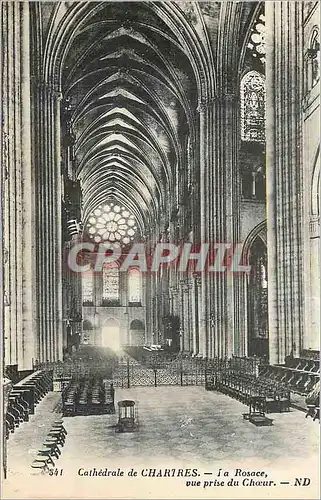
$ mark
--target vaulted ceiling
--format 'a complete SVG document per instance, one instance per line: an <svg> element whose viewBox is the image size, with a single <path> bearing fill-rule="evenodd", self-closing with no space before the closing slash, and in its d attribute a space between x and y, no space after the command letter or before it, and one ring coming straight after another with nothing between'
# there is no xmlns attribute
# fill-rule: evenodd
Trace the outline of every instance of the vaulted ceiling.
<svg viewBox="0 0 321 500"><path fill-rule="evenodd" d="M145 218L151 215L151 221L170 201L169 192L174 192L175 175L183 167L185 143L190 132L192 111L197 104L197 87L191 64L179 41L164 22L144 3L106 3L98 9L91 9L84 20L78 25L68 46L62 69L62 93L70 101L72 112L72 130L75 137L76 173L82 184L84 220L96 206L113 198L133 212L142 229L149 221Z"/></svg>
<svg viewBox="0 0 321 500"><path fill-rule="evenodd" d="M112 201L120 203L134 214L142 233L177 201L177 182L187 165L187 147L189 139L195 139L196 111L206 81L208 98L213 97L215 84L214 46L208 35L208 25L215 34L220 21L220 2L180 2L107 2L63 2L54 6L54 15L43 5L43 30L48 26L44 68L52 66L53 73L59 73L58 79L64 102L68 100L71 110L71 127L75 140L75 175L81 182L83 197L83 223L98 205ZM248 24L250 12L246 1L240 11L240 26Z"/></svg>

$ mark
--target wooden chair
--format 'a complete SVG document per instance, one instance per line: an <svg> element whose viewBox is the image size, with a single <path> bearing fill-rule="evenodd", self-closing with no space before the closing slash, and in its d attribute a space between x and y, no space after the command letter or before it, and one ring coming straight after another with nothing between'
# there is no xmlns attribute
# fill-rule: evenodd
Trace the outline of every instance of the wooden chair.
<svg viewBox="0 0 321 500"><path fill-rule="evenodd" d="M278 396L278 400L279 408L280 413L284 411L290 411L290 402L291 404L290 397L290 391L280 391Z"/></svg>
<svg viewBox="0 0 321 500"><path fill-rule="evenodd" d="M53 447L56 446L60 453L59 445L58 447L59 441L58 443L58 438L54 436L50 436L48 435L45 439L43 443L43 446L49 447Z"/></svg>
<svg viewBox="0 0 321 500"><path fill-rule="evenodd" d="M35 460L31 465L32 468L37 470L41 472L42 474L51 469L49 467L46 460L41 461L37 460Z"/></svg>
<svg viewBox="0 0 321 500"><path fill-rule="evenodd" d="M54 456L58 459L61 453L61 452L56 441L57 440L52 441L48 440L45 440L43 444L43 447L50 450L52 456Z"/></svg>
<svg viewBox="0 0 321 500"><path fill-rule="evenodd" d="M42 473L43 472L50 470L49 464L53 466L54 466L54 463L51 457L38 454L31 465L32 468L38 469L42 469Z"/></svg>
<svg viewBox="0 0 321 500"><path fill-rule="evenodd" d="M49 431L48 436L51 437L55 437L57 440L57 444L59 444L62 446L64 446L65 441L65 437L64 433L60 430L57 430L53 429Z"/></svg>
<svg viewBox="0 0 321 500"><path fill-rule="evenodd" d="M53 455L55 455L55 458L59 458L59 454L58 456L51 450L53 449L44 446L44 447L38 450L38 455L41 456L47 457L50 462L51 465L55 466L55 464L52 458Z"/></svg>
<svg viewBox="0 0 321 500"><path fill-rule="evenodd" d="M51 429L53 430L57 430L61 431L61 434L62 432L64 436L67 436L67 432L65 428L62 423L55 423L55 421L52 425Z"/></svg>
<svg viewBox="0 0 321 500"><path fill-rule="evenodd" d="M265 398L261 396L252 396L250 399L249 412L250 414L254 412L257 412L264 413L265 407Z"/></svg>

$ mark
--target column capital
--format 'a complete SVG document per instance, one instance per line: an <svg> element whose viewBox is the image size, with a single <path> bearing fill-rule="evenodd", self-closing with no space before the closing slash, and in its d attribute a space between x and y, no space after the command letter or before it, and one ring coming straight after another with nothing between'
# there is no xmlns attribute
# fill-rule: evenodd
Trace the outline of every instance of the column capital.
<svg viewBox="0 0 321 500"><path fill-rule="evenodd" d="M202 112L209 108L211 104L215 101L215 98L213 97L206 97L208 98L203 98L199 99L197 108L196 108L198 113Z"/></svg>
<svg viewBox="0 0 321 500"><path fill-rule="evenodd" d="M239 97L237 93L233 92L224 92L226 93L221 93L216 96L215 97L213 101L218 103L222 103L229 102L234 104L235 103L239 100Z"/></svg>
<svg viewBox="0 0 321 500"><path fill-rule="evenodd" d="M196 111L199 113L206 110L208 104L207 101L208 100L200 99L197 106Z"/></svg>

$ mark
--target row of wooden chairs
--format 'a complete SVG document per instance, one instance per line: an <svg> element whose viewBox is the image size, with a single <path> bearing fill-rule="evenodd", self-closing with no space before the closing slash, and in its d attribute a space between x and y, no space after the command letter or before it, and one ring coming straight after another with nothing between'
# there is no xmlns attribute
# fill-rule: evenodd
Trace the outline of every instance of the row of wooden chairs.
<svg viewBox="0 0 321 500"><path fill-rule="evenodd" d="M231 371L217 374L216 388L221 392L234 398L249 406L256 400L263 406L257 410L267 413L290 411L290 392L284 385L262 379L247 373L229 372Z"/></svg>
<svg viewBox="0 0 321 500"><path fill-rule="evenodd" d="M9 437L21 423L29 420L29 415L34 414L35 406L45 395L48 391L52 390L52 372L42 371L33 372L33 373L21 381L14 385L9 395L9 400L5 420L6 437L8 440Z"/></svg>
<svg viewBox="0 0 321 500"><path fill-rule="evenodd" d="M10 433L14 432L15 428L19 426L22 422L29 420L29 406L27 402L23 399L23 395L21 393L12 391L9 396L9 400L6 415L6 437L8 440Z"/></svg>
<svg viewBox="0 0 321 500"><path fill-rule="evenodd" d="M114 391L112 383L109 387L104 385L102 379L93 376L79 380L72 379L69 386L64 390L62 395L63 411L64 416L84 415L113 413L115 412L114 401Z"/></svg>
<svg viewBox="0 0 321 500"><path fill-rule="evenodd" d="M64 389L62 393L63 415L66 416L74 416L76 413L76 406L79 396L80 388L80 384L77 380L72 379L69 385Z"/></svg>
<svg viewBox="0 0 321 500"><path fill-rule="evenodd" d="M319 374L320 372L320 364L319 360L300 358L287 357L285 361L285 366L296 370L301 370Z"/></svg>
<svg viewBox="0 0 321 500"><path fill-rule="evenodd" d="M320 375L317 373L307 372L304 370L299 370L282 366L268 365L263 368L260 372L260 377L263 377L272 381L281 383L285 385L292 391L299 394L306 395L311 391L320 378Z"/></svg>
<svg viewBox="0 0 321 500"><path fill-rule="evenodd" d="M49 471L51 467L55 467L55 463L53 458L58 459L61 454L61 449L59 448L64 446L67 433L62 420L57 420L52 424L51 428L42 444L42 447L39 449L35 458L31 465L32 469L45 473Z"/></svg>
<svg viewBox="0 0 321 500"><path fill-rule="evenodd" d="M30 409L30 413L33 415L35 406L47 393L53 389L53 376L52 371L41 370L34 372L30 375L13 386L13 389L21 392L25 392L25 397L28 398L28 401Z"/></svg>
<svg viewBox="0 0 321 500"><path fill-rule="evenodd" d="M92 389L95 382L95 380L91 379L85 379L80 391L79 398L77 404L77 414L83 415L87 415L89 411L89 402L91 401L92 393Z"/></svg>
<svg viewBox="0 0 321 500"><path fill-rule="evenodd" d="M92 389L91 398L88 402L87 408L87 414L108 414L115 413L114 398L114 389L112 383L107 386L107 384L103 385L97 379Z"/></svg>

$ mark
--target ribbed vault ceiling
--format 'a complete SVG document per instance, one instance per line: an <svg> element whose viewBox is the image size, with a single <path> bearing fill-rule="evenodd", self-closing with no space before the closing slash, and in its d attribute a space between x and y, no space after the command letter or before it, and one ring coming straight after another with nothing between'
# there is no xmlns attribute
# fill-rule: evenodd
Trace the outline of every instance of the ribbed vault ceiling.
<svg viewBox="0 0 321 500"><path fill-rule="evenodd" d="M99 205L113 199L126 207L134 214L142 232L173 202L169 195L175 193L175 181L178 171L183 168L186 155L186 142L193 126L192 111L198 103L195 77L188 58L179 41L168 27L146 3L131 3L105 2L98 9L95 3L75 29L68 46L63 64L62 81L64 98L69 98L72 109L72 130L76 140L75 145L77 176L81 180L83 193L83 217L85 223L90 212Z"/></svg>

